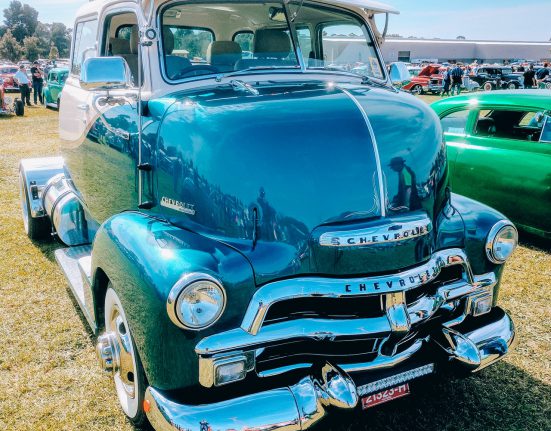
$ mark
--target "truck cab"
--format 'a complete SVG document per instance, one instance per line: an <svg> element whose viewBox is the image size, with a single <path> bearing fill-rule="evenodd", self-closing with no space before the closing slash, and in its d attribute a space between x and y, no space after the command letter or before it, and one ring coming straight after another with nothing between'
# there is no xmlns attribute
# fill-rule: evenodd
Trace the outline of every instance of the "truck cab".
<svg viewBox="0 0 551 431"><path fill-rule="evenodd" d="M100 367L111 376L124 414L137 426L149 421L156 430L307 429L336 409L370 408L371 399L406 394L425 376L476 372L505 356L515 339L514 325L506 312L497 306L502 269L517 244L517 229L501 213L450 191L444 140L438 117L423 101L393 88L379 50L385 31L378 32L374 16L397 13L392 7L365 0L282 1L92 1L81 8L75 21L70 68L59 113L61 156L20 161L21 204L25 229L32 239L54 236L62 246L54 253L96 338Z"/></svg>

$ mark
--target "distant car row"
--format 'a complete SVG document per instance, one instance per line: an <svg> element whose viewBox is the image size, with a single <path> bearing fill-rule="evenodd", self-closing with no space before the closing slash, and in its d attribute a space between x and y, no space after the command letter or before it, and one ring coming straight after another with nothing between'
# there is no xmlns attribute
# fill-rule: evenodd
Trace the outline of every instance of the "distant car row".
<svg viewBox="0 0 551 431"><path fill-rule="evenodd" d="M443 73L449 68L441 64L431 64L422 68L414 67L407 67L405 63L398 62L390 65L390 75L394 85L402 90L410 92L414 94L422 94L427 93L438 94L442 91L443 85ZM503 66L482 66L474 69L464 75L462 87L469 91L474 91L479 90L490 91L498 89L516 89L523 88L523 74L520 72L514 72L511 67ZM551 89L551 77L548 77L540 83L540 87Z"/></svg>

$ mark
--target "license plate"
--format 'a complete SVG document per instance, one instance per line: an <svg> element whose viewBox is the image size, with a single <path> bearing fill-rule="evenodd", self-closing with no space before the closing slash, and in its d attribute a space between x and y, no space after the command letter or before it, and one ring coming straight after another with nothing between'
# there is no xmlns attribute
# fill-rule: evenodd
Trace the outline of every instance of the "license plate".
<svg viewBox="0 0 551 431"><path fill-rule="evenodd" d="M362 408L367 409L389 401L391 401L405 396L410 394L409 384L406 383L399 386L366 396L367 397L362 398Z"/></svg>

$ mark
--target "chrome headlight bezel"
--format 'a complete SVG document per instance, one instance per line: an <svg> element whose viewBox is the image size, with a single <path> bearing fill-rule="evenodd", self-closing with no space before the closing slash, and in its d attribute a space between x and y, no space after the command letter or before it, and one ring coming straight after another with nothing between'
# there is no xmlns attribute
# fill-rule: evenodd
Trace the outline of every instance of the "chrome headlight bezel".
<svg viewBox="0 0 551 431"><path fill-rule="evenodd" d="M518 244L518 232L516 228L510 221L506 220L501 220L493 225L488 234L485 247L487 257L489 261L495 264L502 264L507 261L514 252ZM496 242L504 232L512 232L514 235L514 240L515 242L509 255L504 258L500 258L496 256L495 249Z"/></svg>
<svg viewBox="0 0 551 431"><path fill-rule="evenodd" d="M169 293L167 300L167 312L171 321L177 326L183 329L197 331L206 329L215 324L220 318L224 312L226 306L227 298L225 290L219 280L208 274L202 273L191 273L185 275L176 282ZM180 310L180 304L186 293L195 288L202 282L210 283L216 289L217 289L222 297L222 304L213 318L203 325L194 325L188 322L185 322Z"/></svg>

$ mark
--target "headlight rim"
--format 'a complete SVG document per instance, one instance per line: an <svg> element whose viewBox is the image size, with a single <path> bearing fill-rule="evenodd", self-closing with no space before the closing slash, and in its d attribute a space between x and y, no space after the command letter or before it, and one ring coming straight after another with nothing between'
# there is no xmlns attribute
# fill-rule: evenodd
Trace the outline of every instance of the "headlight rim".
<svg viewBox="0 0 551 431"><path fill-rule="evenodd" d="M489 261L495 264L504 264L514 252L514 251L518 245L518 231L515 225L511 221L507 220L500 220L492 226L487 236L485 248L487 257ZM500 233L504 228L512 228L515 233L516 241L510 256L503 260L496 258L494 254L494 244Z"/></svg>
<svg viewBox="0 0 551 431"><path fill-rule="evenodd" d="M196 272L186 274L179 279L170 290L167 300L167 312L171 321L177 326L183 329L194 331L200 331L208 328L217 323L224 312L227 304L227 297L226 292L222 284L218 279L207 273L197 273ZM221 291L223 299L223 304L215 319L207 325L198 327L188 325L181 320L179 316L178 308L179 299L184 292L194 284L202 281L206 281L215 284Z"/></svg>

